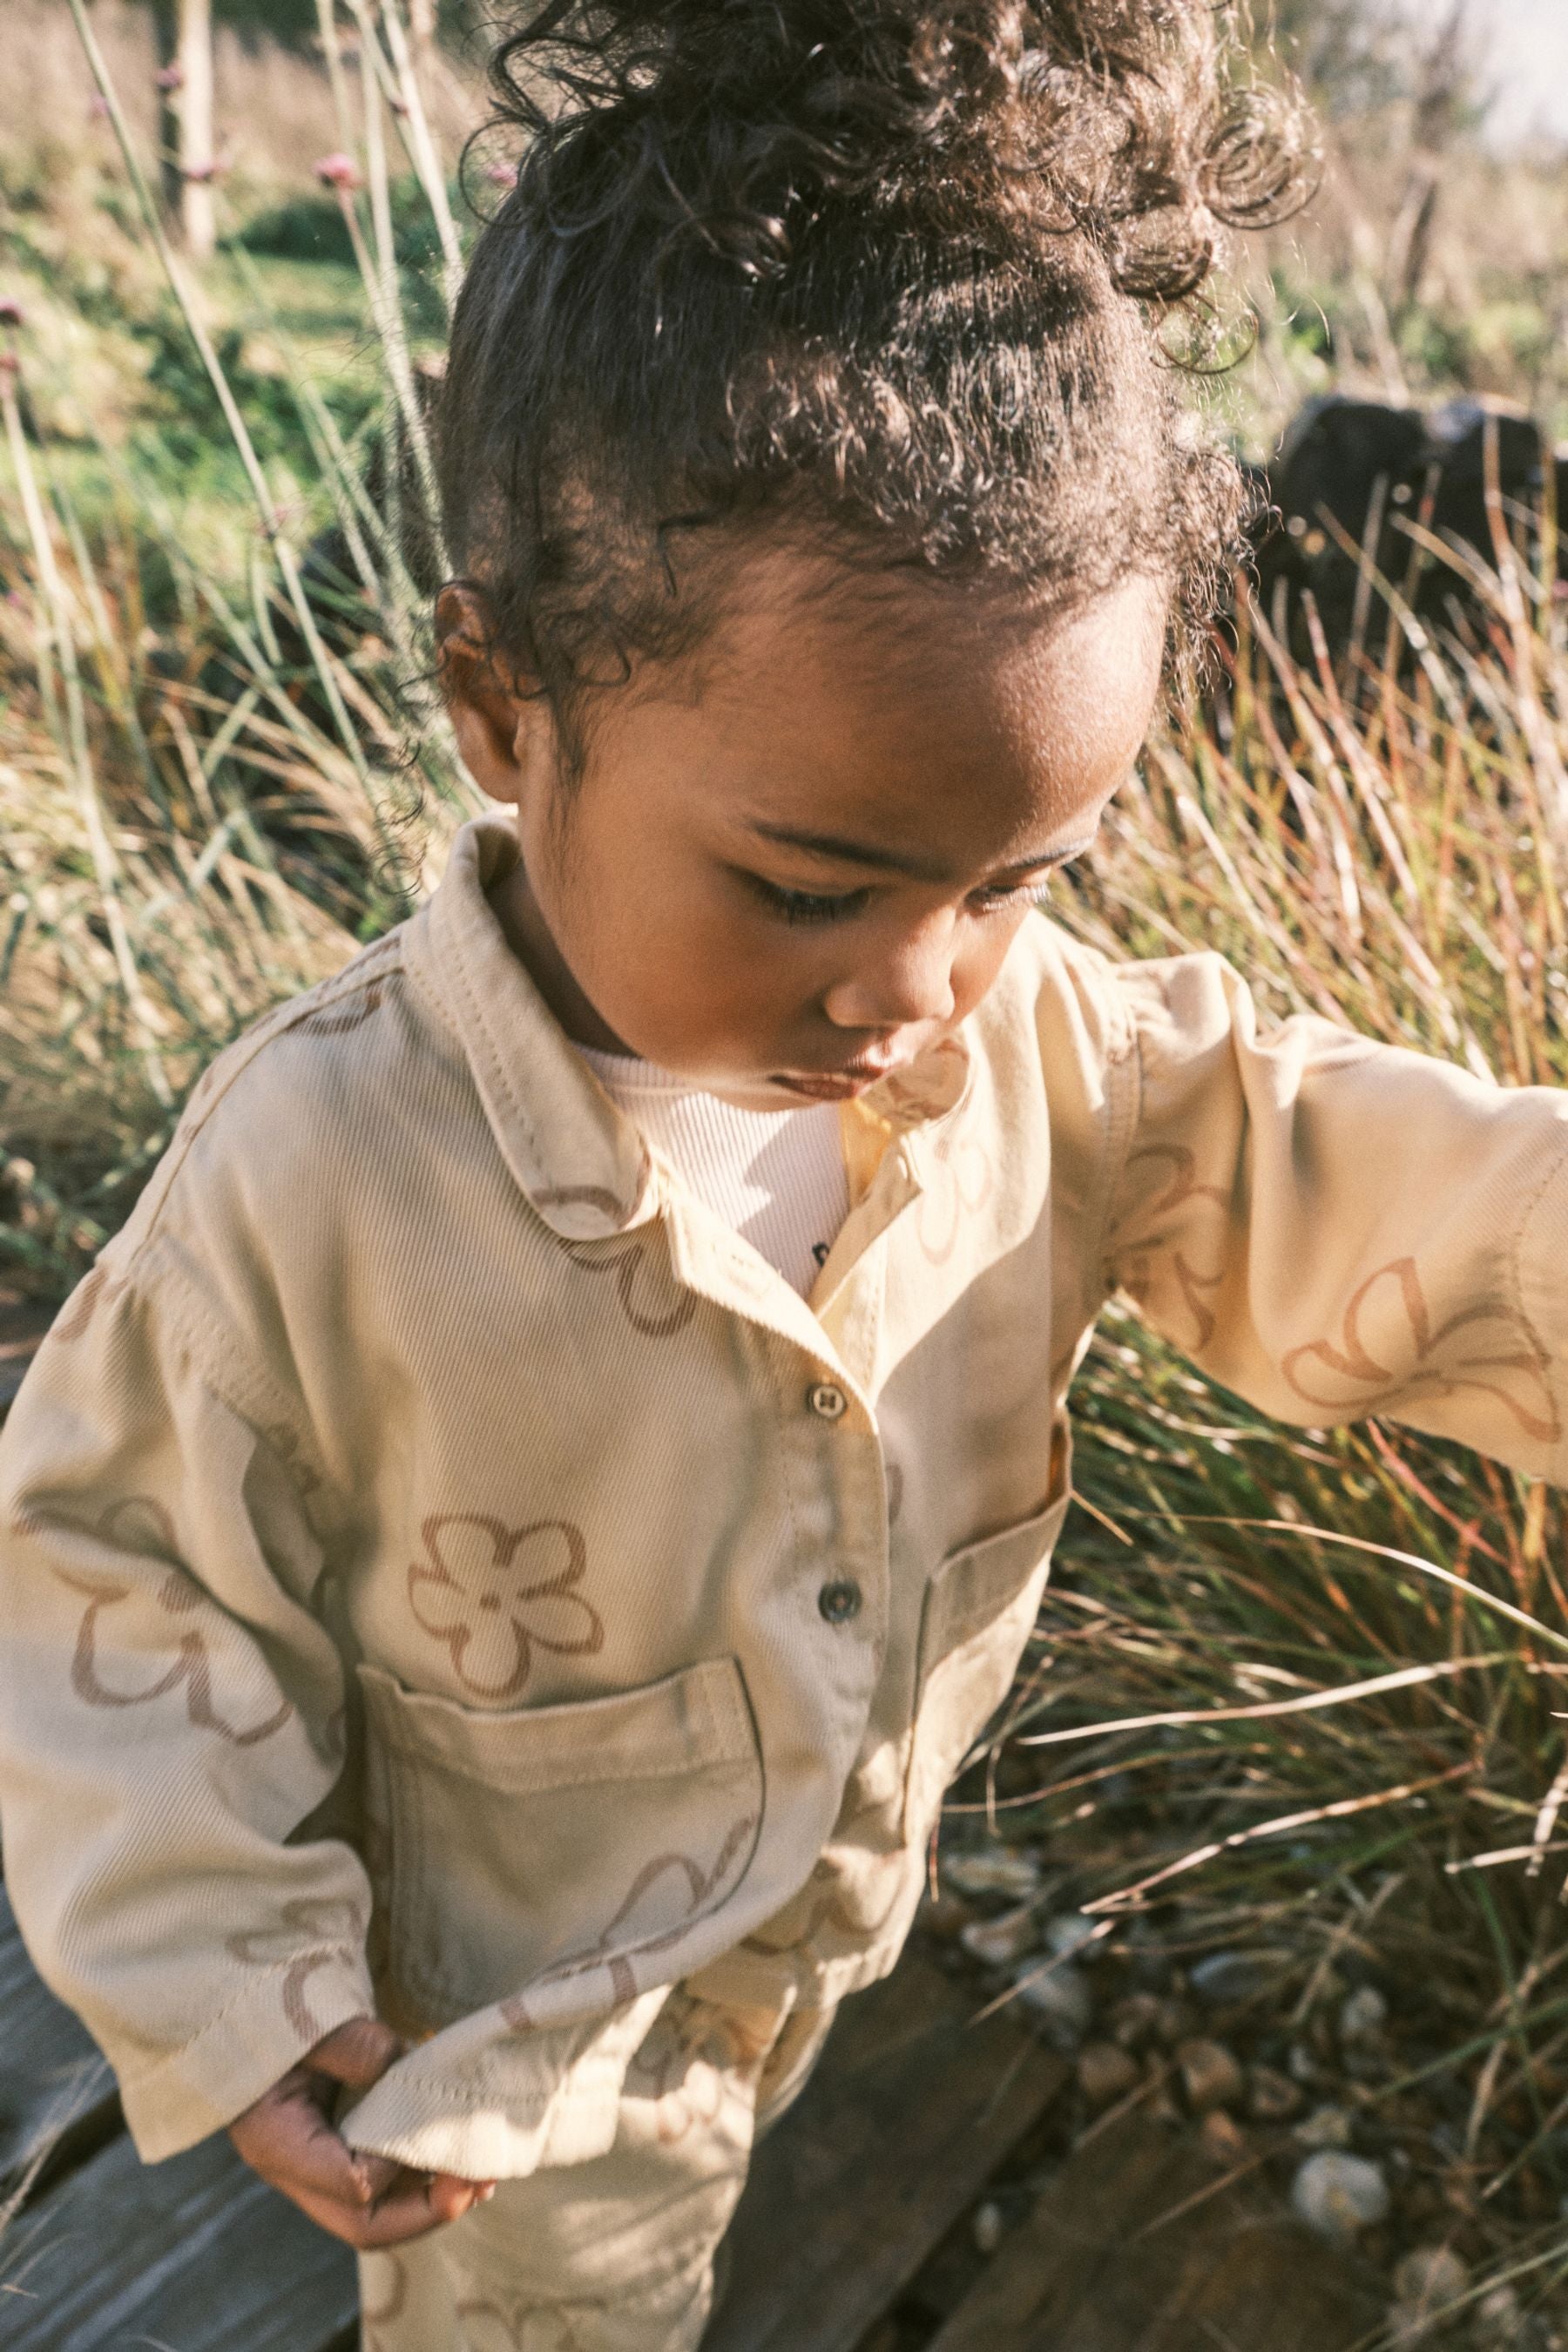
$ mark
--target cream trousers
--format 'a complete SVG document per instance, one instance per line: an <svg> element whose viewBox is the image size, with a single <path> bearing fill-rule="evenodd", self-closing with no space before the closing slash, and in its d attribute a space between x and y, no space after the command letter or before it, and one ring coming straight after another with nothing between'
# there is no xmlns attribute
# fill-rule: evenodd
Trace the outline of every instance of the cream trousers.
<svg viewBox="0 0 1568 2352"><path fill-rule="evenodd" d="M500 2183L491 2202L398 2251L360 2258L363 2352L696 2352L710 2311L714 2253L739 2201L753 2143L803 2089L832 2023L833 2010L780 2011L712 2004L677 1988L630 2063L615 2144L603 2158Z"/></svg>

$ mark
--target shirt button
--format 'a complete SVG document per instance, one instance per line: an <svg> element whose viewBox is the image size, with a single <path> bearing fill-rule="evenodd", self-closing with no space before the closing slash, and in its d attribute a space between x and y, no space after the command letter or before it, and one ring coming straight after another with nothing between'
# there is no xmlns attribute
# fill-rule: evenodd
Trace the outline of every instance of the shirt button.
<svg viewBox="0 0 1568 2352"><path fill-rule="evenodd" d="M847 1401L842 1390L833 1383L823 1382L813 1385L808 1391L806 1401L812 1412L828 1421L838 1421L847 1410Z"/></svg>
<svg viewBox="0 0 1568 2352"><path fill-rule="evenodd" d="M863 1595L859 1584L851 1579L826 1583L821 1588L818 1597L819 1612L826 1622L835 1625L847 1623L858 1614L862 1605Z"/></svg>

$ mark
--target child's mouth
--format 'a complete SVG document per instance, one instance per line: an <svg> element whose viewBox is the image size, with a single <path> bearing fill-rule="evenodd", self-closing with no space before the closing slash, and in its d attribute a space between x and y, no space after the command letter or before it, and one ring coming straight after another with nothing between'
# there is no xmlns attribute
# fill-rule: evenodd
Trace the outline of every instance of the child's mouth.
<svg viewBox="0 0 1568 2352"><path fill-rule="evenodd" d="M810 1074L775 1074L771 1083L810 1100L835 1101L849 1099L862 1094L900 1065L895 1061L870 1065L856 1065L836 1072Z"/></svg>

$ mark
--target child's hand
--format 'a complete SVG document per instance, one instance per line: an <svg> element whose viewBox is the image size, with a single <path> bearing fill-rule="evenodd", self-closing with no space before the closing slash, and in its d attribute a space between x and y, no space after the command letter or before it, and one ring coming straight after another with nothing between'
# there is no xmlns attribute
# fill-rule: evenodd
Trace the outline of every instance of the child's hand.
<svg viewBox="0 0 1568 2352"><path fill-rule="evenodd" d="M358 2250L379 2249L409 2241L460 2216L493 2193L494 2183L464 2180L449 2174L417 2172L386 2158L351 2150L329 2120L338 2085L366 2089L388 2069L406 2045L382 2021L367 2017L352 2021L327 2037L230 2126L230 2138L244 2159L269 2184L282 2191L323 2229Z"/></svg>

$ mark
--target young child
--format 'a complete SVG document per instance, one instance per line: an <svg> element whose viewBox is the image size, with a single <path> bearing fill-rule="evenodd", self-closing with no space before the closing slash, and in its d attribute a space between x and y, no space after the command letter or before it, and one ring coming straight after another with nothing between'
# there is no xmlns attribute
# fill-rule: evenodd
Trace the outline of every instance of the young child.
<svg viewBox="0 0 1568 2352"><path fill-rule="evenodd" d="M1393 1415L1561 1479L1568 1312L1568 1105L1546 1090L1509 1092L1309 1017L1261 1037L1244 980L1209 953L1112 968L1030 911L1052 871L1087 847L1152 719L1165 651L1228 553L1238 501L1235 470L1183 425L1161 315L1204 279L1219 215L1253 217L1290 176L1255 109L1220 100L1209 0L555 0L500 53L507 110L531 134L517 187L481 237L457 320L442 429L447 527L462 573L439 602L445 685L470 772L506 810L466 826L432 901L329 982L268 1016L206 1074L136 1213L58 1318L5 1432L1 1766L6 1876L33 1958L113 2058L137 2146L154 2160L226 2126L256 2168L362 2252L368 2343L382 2352L690 2352L755 2131L799 2088L841 1998L892 1968L916 1907L943 1786L1010 1685L1070 1493L1066 1393L1099 1310L1118 1288L1210 1374L1288 1421Z"/></svg>

